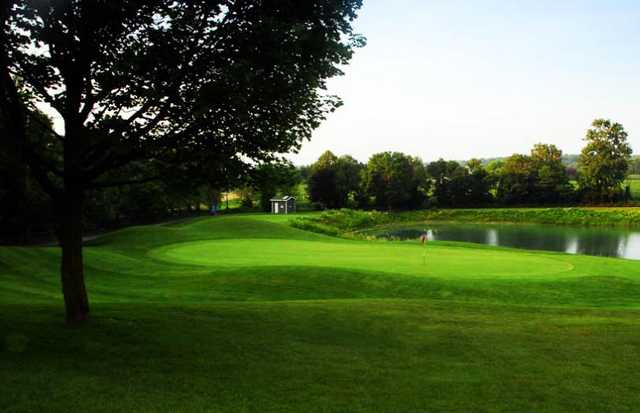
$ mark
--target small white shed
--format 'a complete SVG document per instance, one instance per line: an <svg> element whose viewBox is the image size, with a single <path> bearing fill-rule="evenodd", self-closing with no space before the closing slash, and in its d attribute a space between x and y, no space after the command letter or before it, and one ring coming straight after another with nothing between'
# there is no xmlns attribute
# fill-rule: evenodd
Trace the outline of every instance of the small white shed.
<svg viewBox="0 0 640 413"><path fill-rule="evenodd" d="M271 205L271 214L287 214L292 213L296 211L296 198L291 196L286 196L282 198L276 198L270 199Z"/></svg>

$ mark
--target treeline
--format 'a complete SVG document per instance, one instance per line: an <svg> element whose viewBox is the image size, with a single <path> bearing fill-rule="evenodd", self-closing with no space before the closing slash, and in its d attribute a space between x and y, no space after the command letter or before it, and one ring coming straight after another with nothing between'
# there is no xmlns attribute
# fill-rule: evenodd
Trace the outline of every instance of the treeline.
<svg viewBox="0 0 640 413"><path fill-rule="evenodd" d="M365 165L348 155L339 157L327 151L311 167L301 169L307 177L309 199L320 208L342 208L413 209L427 207L475 207L493 205L542 205L588 203L609 203L629 200L631 196L629 187L623 185L625 179L637 164L637 160L631 158L632 151L627 141L627 134L622 125L608 120L599 119L594 121L585 138L585 145L573 168L565 164L562 151L552 144L536 144L528 154L515 154L507 158L484 162L478 159L463 162L440 160L429 163L422 162L420 158L396 152L385 152L373 155Z"/></svg>
<svg viewBox="0 0 640 413"><path fill-rule="evenodd" d="M100 182L123 183L100 188L100 184L84 193L83 227L88 232L117 228L128 225L152 223L172 218L204 212L213 203L219 202L222 191L238 186L240 174L240 168L235 168L232 162L225 163L224 169L219 168L220 163L212 159L210 163L211 167L204 170L192 161L168 167L159 162L133 162L118 170L104 174ZM34 173L24 160L12 154L18 153L9 140L0 140L0 243L13 243L47 242L54 239L55 217L52 199L37 182ZM31 142L53 141L51 119L37 111L31 111L28 115L39 121L29 122L28 137ZM63 177L51 175L51 179L57 183ZM51 146L50 151L55 152L58 148ZM5 129L0 121L0 132Z"/></svg>
<svg viewBox="0 0 640 413"><path fill-rule="evenodd" d="M154 163L134 164L104 177L104 181L132 183L87 191L82 225L89 232L116 228L128 225L152 223L185 216L215 212L224 207L223 194L232 191L237 195L233 207L242 210L269 210L271 198L278 195L296 195L303 208L307 197L313 208L340 208L415 209L430 207L477 207L493 205L530 205L614 202L630 199L630 190L623 185L627 173L638 173L638 160L633 158L622 125L599 119L587 135L585 148L576 160L574 173L566 163L567 157L553 145L536 145L529 154L516 154L507 158L488 161L475 159L465 162L440 160L426 164L419 158L396 152L386 152L373 155L365 165L350 156L337 156L327 151L312 165L295 168L291 163L280 160L255 165L250 170L230 162L208 161L168 168ZM26 165L5 155L10 151L0 150L0 242L18 243L51 240L55 223L51 200L38 185ZM30 133L33 139L46 132L48 119L44 118L38 123L33 123ZM156 177L149 180L141 179L150 176Z"/></svg>
<svg viewBox="0 0 640 413"><path fill-rule="evenodd" d="M255 210L259 208L267 211L270 205L269 199L279 194L294 194L302 180L300 173L291 163L281 161L255 165L250 171L233 168L233 164L227 163L224 168L219 168L220 163L212 161L207 171L200 168L191 169L188 164L178 168L164 168L147 164L131 166L105 177L105 180L131 182L127 184L87 191L84 199L83 226L88 233L113 229L125 226L154 223L193 215L219 213L227 207L224 194L232 191L240 196L240 204L233 204L234 209ZM46 242L54 240L55 216L51 199L39 186L28 167L19 163L12 162L0 154L0 243L19 243ZM137 179L146 176L156 176L156 179Z"/></svg>
<svg viewBox="0 0 640 413"><path fill-rule="evenodd" d="M210 203L215 191L205 184L179 184L168 178L131 185L88 191L85 197L85 208L83 212L83 225L88 233L130 225L153 223L172 218L196 214L206 208ZM4 162L0 168L0 242L10 243L48 242L54 240L53 231L56 225L52 201L34 180L28 168L8 169Z"/></svg>
<svg viewBox="0 0 640 413"><path fill-rule="evenodd" d="M87 190L84 197L83 226L88 233L131 225L152 223L221 209L222 193L241 187L251 197L261 194L267 198L274 195L280 189L287 190L299 181L297 170L290 164L280 163L257 165L247 173L247 168L239 162L228 161L233 157L226 154L219 154L225 157L225 162L212 158L198 162L184 162L178 165L168 166L158 162L132 163L116 171L109 172L102 177L101 182L114 182L123 184ZM10 154L17 153L8 140L0 140L0 243L12 243L48 242L54 240L55 216L51 198L37 182L32 171L23 160ZM54 140L50 137L52 127L50 118L37 111L31 111L30 116L37 117L38 122L31 122L28 131L30 141ZM249 199L248 207L253 208L254 202ZM295 177L295 183L291 183L291 176ZM3 125L0 121L0 132Z"/></svg>
<svg viewBox="0 0 640 413"><path fill-rule="evenodd" d="M571 154L562 154L562 162L565 166L568 174L571 179L577 179L578 161L581 155ZM630 158L629 165L628 174L633 176L636 175L640 175L640 155L635 155ZM504 161L508 158L504 157L500 157L496 158L485 158L481 159L482 164L486 166L490 163L496 161Z"/></svg>
<svg viewBox="0 0 640 413"><path fill-rule="evenodd" d="M634 156L631 161L629 165L629 174L632 175L640 175L640 156Z"/></svg>

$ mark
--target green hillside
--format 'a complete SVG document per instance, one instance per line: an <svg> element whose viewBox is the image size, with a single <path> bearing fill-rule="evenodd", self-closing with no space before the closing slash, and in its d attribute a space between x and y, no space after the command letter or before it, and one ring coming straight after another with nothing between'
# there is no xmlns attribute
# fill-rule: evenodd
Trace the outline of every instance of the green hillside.
<svg viewBox="0 0 640 413"><path fill-rule="evenodd" d="M93 319L83 328L65 327L57 269L59 254L57 248L0 248L0 400L0 411L135 411L386 412L409 411L454 412L553 412L634 411L640 402L640 263L625 260L491 248L457 243L432 243L425 249L416 243L344 240L289 227L288 218L263 215L240 215L199 219L181 224L129 228L96 239L85 251Z"/></svg>

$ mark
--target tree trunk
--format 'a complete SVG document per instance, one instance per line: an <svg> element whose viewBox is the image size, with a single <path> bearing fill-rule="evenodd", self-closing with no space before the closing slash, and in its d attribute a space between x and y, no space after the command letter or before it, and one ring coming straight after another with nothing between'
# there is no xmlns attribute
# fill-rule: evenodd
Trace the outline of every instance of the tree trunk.
<svg viewBox="0 0 640 413"><path fill-rule="evenodd" d="M84 270L82 248L82 219L83 197L81 192L76 194L65 193L56 203L56 210L58 221L58 236L62 250L61 271L61 280L66 312L66 319L68 323L77 323L87 320L89 315L89 304L84 279Z"/></svg>
<svg viewBox="0 0 640 413"><path fill-rule="evenodd" d="M29 216L30 210L28 199L28 170L26 164L23 163L19 168L18 193L18 205L20 217L20 242L24 245L28 244L30 240L30 233L31 221Z"/></svg>

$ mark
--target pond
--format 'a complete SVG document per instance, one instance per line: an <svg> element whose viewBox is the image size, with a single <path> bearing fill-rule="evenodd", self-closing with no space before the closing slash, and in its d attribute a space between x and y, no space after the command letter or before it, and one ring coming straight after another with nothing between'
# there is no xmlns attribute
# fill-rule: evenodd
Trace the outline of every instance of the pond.
<svg viewBox="0 0 640 413"><path fill-rule="evenodd" d="M534 250L558 251L568 253L634 259L640 260L640 230L585 227L575 227L544 225L518 224L479 224L457 223L420 223L411 225L367 231L363 234L384 238L391 238L405 240L418 240L422 234L427 233L429 240L452 241L476 243L489 245Z"/></svg>

